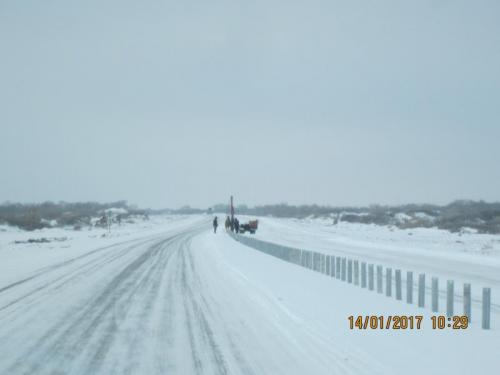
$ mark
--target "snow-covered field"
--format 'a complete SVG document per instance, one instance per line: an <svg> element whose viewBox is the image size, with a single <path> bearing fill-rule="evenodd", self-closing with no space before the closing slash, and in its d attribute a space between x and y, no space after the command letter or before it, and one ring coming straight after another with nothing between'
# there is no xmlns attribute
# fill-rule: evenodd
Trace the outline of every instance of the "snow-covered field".
<svg viewBox="0 0 500 375"><path fill-rule="evenodd" d="M500 362L497 352L500 341L500 332L494 320L492 331L481 330L476 323L465 330L435 330L431 329L430 312L347 284L256 251L233 240L222 229L214 236L208 216L154 217L149 221L113 228L109 236L102 230L76 232L62 229L51 229L39 232L0 231L0 374L332 374L497 374ZM462 236L467 252L447 234L414 231L412 237L403 231L343 225L334 228L321 221L302 221L261 218L258 238L321 251L353 253L396 264L402 259L416 271L436 259L438 269L448 272L445 259L456 262L474 276L478 267L498 267L497 238ZM423 315L422 330L350 330L347 316L368 315ZM39 237L67 237L65 241L35 244L13 243ZM479 250L485 243L493 250L485 254ZM483 278L494 281L494 277L486 273Z"/></svg>
<svg viewBox="0 0 500 375"><path fill-rule="evenodd" d="M110 231L102 228L84 229L76 231L71 228L49 228L32 231L26 231L12 227L0 225L0 286L17 280L19 276L63 260L70 259L78 255L87 253L92 248L108 246L123 243L149 235L159 234L163 235L166 227L172 230L180 228L193 222L197 218L190 216L153 216L149 221L139 220L134 223L125 223L113 226ZM37 240L45 238L51 241L46 243L26 243L31 239Z"/></svg>
<svg viewBox="0 0 500 375"><path fill-rule="evenodd" d="M492 297L495 313L500 314L500 240L500 235L465 233L454 233L434 228L418 228L403 230L393 227L350 223L342 222L334 226L331 219L281 219L264 217L259 219L259 229L255 235L256 238L279 244L341 256L347 256L356 259L416 273L426 273L429 287L431 276L439 277L441 288L444 289L447 280L454 280L457 299L461 298L462 283L471 283L473 297L477 303L481 300L482 287L492 287ZM478 316L479 311L472 311Z"/></svg>

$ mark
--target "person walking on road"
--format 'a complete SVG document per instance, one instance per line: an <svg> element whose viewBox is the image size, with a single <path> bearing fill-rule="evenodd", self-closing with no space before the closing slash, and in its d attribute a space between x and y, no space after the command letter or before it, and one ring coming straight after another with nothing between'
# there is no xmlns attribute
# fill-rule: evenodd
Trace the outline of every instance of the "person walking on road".
<svg viewBox="0 0 500 375"><path fill-rule="evenodd" d="M215 232L216 234L218 224L218 220L217 216L216 216L213 221L214 234Z"/></svg>
<svg viewBox="0 0 500 375"><path fill-rule="evenodd" d="M234 225L235 233L239 233L239 221L236 217L234 220Z"/></svg>

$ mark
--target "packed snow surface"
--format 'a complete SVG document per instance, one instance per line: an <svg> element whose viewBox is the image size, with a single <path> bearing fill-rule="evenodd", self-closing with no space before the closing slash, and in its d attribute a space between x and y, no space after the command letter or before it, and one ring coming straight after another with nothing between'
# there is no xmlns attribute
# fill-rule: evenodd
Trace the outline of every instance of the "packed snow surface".
<svg viewBox="0 0 500 375"><path fill-rule="evenodd" d="M259 252L235 241L220 229L215 235L211 228L211 216L156 217L149 221L112 228L110 233L104 230L74 231L53 228L37 232L25 232L4 228L0 233L0 374L364 374L497 374L500 362L497 352L500 336L497 326L487 332L474 323L466 330L432 330L429 311L339 281ZM322 223L269 219L261 219L257 235L264 239L333 250L331 246L337 236L339 248L368 251L375 242L369 234L346 228L340 234ZM421 330L353 330L349 329L348 316L369 315L424 315ZM432 248L419 249L419 242L405 241L399 232L391 232L395 240L393 246L386 249L387 253L417 258ZM454 248L440 249L448 258L468 262ZM25 243L29 238L58 239L45 243ZM496 254L478 254L471 246L472 256L481 256L498 261ZM475 267L488 266L488 261L469 263L471 275ZM390 245L390 234L383 235L378 246Z"/></svg>

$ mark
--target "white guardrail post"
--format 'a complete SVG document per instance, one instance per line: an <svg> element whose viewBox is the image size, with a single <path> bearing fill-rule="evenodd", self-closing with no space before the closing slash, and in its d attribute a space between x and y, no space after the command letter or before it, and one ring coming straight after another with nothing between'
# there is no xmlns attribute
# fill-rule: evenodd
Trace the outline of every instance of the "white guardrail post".
<svg viewBox="0 0 500 375"><path fill-rule="evenodd" d="M374 289L374 266L373 264L369 264L368 269L368 289L371 291L375 290Z"/></svg>
<svg viewBox="0 0 500 375"><path fill-rule="evenodd" d="M418 307L425 307L425 274L421 273L423 274L419 274L418 287Z"/></svg>
<svg viewBox="0 0 500 375"><path fill-rule="evenodd" d="M353 276L354 276L353 279L354 285L359 285L359 261L357 260L356 259L353 263L353 268L354 266L353 273L354 271Z"/></svg>
<svg viewBox="0 0 500 375"><path fill-rule="evenodd" d="M396 298L398 300L402 300L402 286L401 271L400 269L396 269L395 272L395 280Z"/></svg>
<svg viewBox="0 0 500 375"><path fill-rule="evenodd" d="M406 285L407 287L406 295L407 303L412 304L413 302L413 272L411 271L407 271Z"/></svg>
<svg viewBox="0 0 500 375"><path fill-rule="evenodd" d="M463 288L463 301L464 315L468 317L468 321L471 322L471 284L467 283L464 283Z"/></svg>
<svg viewBox="0 0 500 375"><path fill-rule="evenodd" d="M377 293L381 294L382 292L383 294L383 279L382 281L383 273L383 269L381 265L377 265Z"/></svg>
<svg viewBox="0 0 500 375"><path fill-rule="evenodd" d="M491 289L489 288L483 288L482 297L482 328L485 329L490 329L490 322L491 300Z"/></svg>
<svg viewBox="0 0 500 375"><path fill-rule="evenodd" d="M362 288L366 288L367 286L367 267L366 262L362 262L361 265L361 286Z"/></svg>
<svg viewBox="0 0 500 375"><path fill-rule="evenodd" d="M438 307L439 287L439 282L437 277L432 277L432 291L431 306L432 312L438 312L439 307Z"/></svg>
<svg viewBox="0 0 500 375"><path fill-rule="evenodd" d="M386 268L386 295L387 297L391 297L392 295L392 268Z"/></svg>
<svg viewBox="0 0 500 375"><path fill-rule="evenodd" d="M347 275L347 279L348 283L352 283L353 279L352 277L353 271L353 261L350 259L348 259Z"/></svg>
<svg viewBox="0 0 500 375"><path fill-rule="evenodd" d="M452 280L448 280L447 283L447 301L446 316L448 317L452 317L454 313L454 283Z"/></svg>

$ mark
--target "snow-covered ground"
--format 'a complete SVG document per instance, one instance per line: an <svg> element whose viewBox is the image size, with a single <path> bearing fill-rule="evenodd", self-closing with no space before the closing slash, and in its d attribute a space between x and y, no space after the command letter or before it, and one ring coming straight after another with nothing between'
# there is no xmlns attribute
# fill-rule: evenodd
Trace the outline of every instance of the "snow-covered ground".
<svg viewBox="0 0 500 375"><path fill-rule="evenodd" d="M159 234L163 235L166 227L173 230L190 224L199 218L192 216L152 216L150 220L137 220L133 223L124 222L120 225L113 225L110 230L101 228L83 229L77 232L71 228L48 228L32 231L25 231L17 228L4 225L0 225L0 286L16 280L19 276L63 260L70 259L78 255L87 253L91 248L103 247L127 242L134 239L140 239L147 235ZM26 243L31 239L38 240L45 238L51 241L44 243Z"/></svg>
<svg viewBox="0 0 500 375"><path fill-rule="evenodd" d="M476 324L465 330L432 330L429 311L376 294L264 254L236 242L221 230L214 236L208 216L157 217L148 222L118 228L106 237L101 237L106 231L75 232L54 228L37 234L9 230L0 233L0 373L11 374L374 374L497 374L500 362L497 354L500 332L495 325L491 331L481 330ZM329 247L336 235L322 223L263 218L257 236L269 240ZM423 315L422 330L350 330L348 319L349 315ZM69 237L66 241L37 244L15 244L14 241L38 237ZM371 243L369 232L356 237L359 242ZM403 238L394 246L404 248ZM344 238L348 238L349 228L344 228ZM354 228L350 238L356 240Z"/></svg>
<svg viewBox="0 0 500 375"><path fill-rule="evenodd" d="M471 283L473 297L478 308L483 287L492 287L493 312L500 314L500 240L500 236L474 233L454 233L434 228L418 228L402 230L394 227L360 224L341 222L335 226L329 219L283 219L263 217L259 219L259 229L254 236L259 239L279 244L341 256L345 256L405 271L409 270L415 273L426 273L428 287L432 276L439 277L441 289L444 290L447 280L455 280L455 293L459 303L461 296L463 283ZM478 316L479 311L472 311Z"/></svg>
<svg viewBox="0 0 500 375"><path fill-rule="evenodd" d="M331 219L284 219L261 217L259 230L255 236L292 243L303 246L340 246L357 247L372 251L380 250L409 253L419 252L425 255L431 254L432 256L441 257L461 258L476 264L489 264L500 265L500 235L480 234L465 230L461 233L455 233L435 228L422 228L402 229L392 226L382 226L371 224L362 224L341 222L334 226Z"/></svg>

